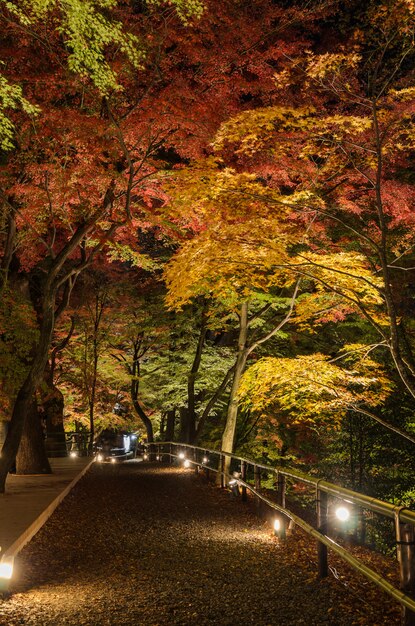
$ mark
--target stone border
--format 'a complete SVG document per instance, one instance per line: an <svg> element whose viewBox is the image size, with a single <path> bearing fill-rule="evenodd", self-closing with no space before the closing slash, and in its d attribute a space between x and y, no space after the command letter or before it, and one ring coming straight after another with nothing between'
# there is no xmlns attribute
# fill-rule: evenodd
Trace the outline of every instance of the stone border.
<svg viewBox="0 0 415 626"><path fill-rule="evenodd" d="M94 457L81 471L48 506L37 518L13 543L1 556L0 563L6 562L13 564L14 560L17 555L41 528L46 522L55 510L76 484L86 473L95 461ZM7 591L9 585L12 580L0 579L0 591Z"/></svg>

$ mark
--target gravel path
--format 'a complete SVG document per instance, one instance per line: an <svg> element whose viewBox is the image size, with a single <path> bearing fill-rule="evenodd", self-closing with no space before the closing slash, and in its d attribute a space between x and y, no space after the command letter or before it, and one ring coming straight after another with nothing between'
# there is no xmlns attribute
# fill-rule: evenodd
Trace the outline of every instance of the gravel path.
<svg viewBox="0 0 415 626"><path fill-rule="evenodd" d="M351 593L332 578L322 582L316 581L315 566L308 554L293 560L289 550L294 538L282 545L273 537L269 526L256 516L253 503L243 504L227 492L220 491L190 471L130 462L115 466L98 464L82 479L48 522L21 554L17 564L20 574L10 598L0 602L0 624L10 626L24 624L41 626L80 625L143 625L147 626L196 625L244 626L309 625L329 624L343 626L354 624L380 624L375 608L361 612L353 610Z"/></svg>

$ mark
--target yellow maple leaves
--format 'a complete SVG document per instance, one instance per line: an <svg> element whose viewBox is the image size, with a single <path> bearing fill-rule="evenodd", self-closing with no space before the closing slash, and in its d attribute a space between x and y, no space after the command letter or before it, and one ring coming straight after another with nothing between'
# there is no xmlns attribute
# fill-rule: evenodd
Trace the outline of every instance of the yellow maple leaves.
<svg viewBox="0 0 415 626"><path fill-rule="evenodd" d="M350 406L355 407L360 404L368 406L379 406L391 392L391 385L380 366L368 356L367 351L359 350L355 346L350 348L350 356L346 363L347 367L340 367L321 354L306 355L293 358L263 358L249 368L243 376L239 391L241 405L258 415L273 415L275 419L292 427L327 428L335 429Z"/></svg>

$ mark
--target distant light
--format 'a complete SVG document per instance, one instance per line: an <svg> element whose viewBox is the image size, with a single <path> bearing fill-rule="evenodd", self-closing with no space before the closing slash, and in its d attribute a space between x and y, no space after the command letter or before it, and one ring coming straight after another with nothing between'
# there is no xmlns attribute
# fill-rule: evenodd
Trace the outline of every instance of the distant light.
<svg viewBox="0 0 415 626"><path fill-rule="evenodd" d="M274 521L273 526L275 532L279 532L281 529L281 520L278 518L277 517Z"/></svg>
<svg viewBox="0 0 415 626"><path fill-rule="evenodd" d="M5 561L4 562L0 562L0 578L9 579L11 579L13 572L13 562L9 562Z"/></svg>
<svg viewBox="0 0 415 626"><path fill-rule="evenodd" d="M185 459L185 454L182 452L180 452L178 456L180 457L178 458L182 460Z"/></svg>
<svg viewBox="0 0 415 626"><path fill-rule="evenodd" d="M148 454L144 454L143 457L144 460L147 460L148 458Z"/></svg>
<svg viewBox="0 0 415 626"><path fill-rule="evenodd" d="M70 453L70 457L74 458L77 457L77 452L75 451L71 451Z"/></svg>
<svg viewBox="0 0 415 626"><path fill-rule="evenodd" d="M185 460L184 463L184 468L189 468L190 466L190 462L189 460Z"/></svg>
<svg viewBox="0 0 415 626"><path fill-rule="evenodd" d="M343 522L347 521L350 517L350 511L345 507L342 506L337 508L335 512L336 516L339 520Z"/></svg>
<svg viewBox="0 0 415 626"><path fill-rule="evenodd" d="M103 455L101 454L97 454L96 459L98 462L102 462L103 460Z"/></svg>
<svg viewBox="0 0 415 626"><path fill-rule="evenodd" d="M158 461L160 460L160 456L158 454L156 457L157 462Z"/></svg>
<svg viewBox="0 0 415 626"><path fill-rule="evenodd" d="M111 463L116 463L116 458L112 457L111 459Z"/></svg>
<svg viewBox="0 0 415 626"><path fill-rule="evenodd" d="M206 457L203 457L202 462L203 464L207 464L209 460L208 457L204 456Z"/></svg>

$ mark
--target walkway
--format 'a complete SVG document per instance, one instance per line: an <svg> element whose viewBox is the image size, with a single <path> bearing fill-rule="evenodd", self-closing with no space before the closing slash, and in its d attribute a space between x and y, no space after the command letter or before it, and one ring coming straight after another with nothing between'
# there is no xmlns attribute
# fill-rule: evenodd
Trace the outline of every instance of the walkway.
<svg viewBox="0 0 415 626"><path fill-rule="evenodd" d="M9 551L19 550L26 539L30 539L32 531L37 530L36 525L38 519L41 526L42 521L38 517L47 517L48 509L64 491L74 479L79 476L92 460L86 457L49 459L54 474L47 475L25 476L8 475L6 486L6 493L0 496L0 558Z"/></svg>
<svg viewBox="0 0 415 626"><path fill-rule="evenodd" d="M322 625L348 626L352 624L398 624L396 615L387 619L383 594L379 593L379 600L368 608L332 577L321 583L315 578L315 548L298 534L280 546L270 531L270 527L256 516L254 503L243 504L227 492L220 491L190 470L132 462L116 465L94 465L67 497L51 518L18 557L18 577L13 585L11 598L0 603L0 625L5 626L29 625L34 626L86 625L155 626L191 625L246 626Z"/></svg>

